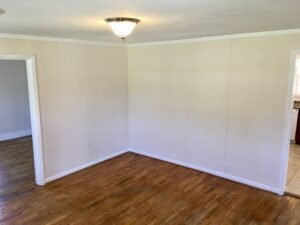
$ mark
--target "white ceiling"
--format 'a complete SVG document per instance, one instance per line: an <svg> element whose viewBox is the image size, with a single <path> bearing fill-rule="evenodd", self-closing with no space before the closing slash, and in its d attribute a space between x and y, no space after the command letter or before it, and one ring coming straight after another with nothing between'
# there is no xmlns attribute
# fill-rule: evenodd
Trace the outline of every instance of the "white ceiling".
<svg viewBox="0 0 300 225"><path fill-rule="evenodd" d="M0 8L6 9L6 14L0 16L0 33L18 34L76 39L90 41L96 41L117 43L121 41L115 37L103 19L114 16L128 16L140 18L141 22L137 27L134 32L127 40L128 43L139 42L147 42L182 39L230 34L300 28L300 0L151 0L47 0L0 0Z"/></svg>

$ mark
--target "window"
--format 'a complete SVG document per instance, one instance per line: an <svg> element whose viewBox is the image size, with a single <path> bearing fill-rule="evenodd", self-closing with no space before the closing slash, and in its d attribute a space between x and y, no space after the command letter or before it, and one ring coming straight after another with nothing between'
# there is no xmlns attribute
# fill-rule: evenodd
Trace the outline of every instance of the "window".
<svg viewBox="0 0 300 225"><path fill-rule="evenodd" d="M297 55L296 57L295 70L294 87L294 100L299 101L300 101L300 55Z"/></svg>

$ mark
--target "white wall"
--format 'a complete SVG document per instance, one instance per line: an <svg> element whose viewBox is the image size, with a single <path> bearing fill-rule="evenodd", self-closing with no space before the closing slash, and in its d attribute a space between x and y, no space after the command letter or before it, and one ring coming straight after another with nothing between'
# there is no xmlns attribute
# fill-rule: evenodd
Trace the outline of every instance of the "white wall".
<svg viewBox="0 0 300 225"><path fill-rule="evenodd" d="M127 55L126 48L122 46L95 45L23 40L0 39L0 53L34 54L36 57L42 131L45 171L45 177L49 178L98 159L127 148L128 144L127 69Z"/></svg>
<svg viewBox="0 0 300 225"><path fill-rule="evenodd" d="M260 37L239 38L207 41L134 45L129 46L128 50L130 147L159 157L177 161L240 181L275 191L279 189L279 182L283 140L284 115L286 106L290 55L291 49L300 48L300 34L295 34Z"/></svg>
<svg viewBox="0 0 300 225"><path fill-rule="evenodd" d="M38 41L0 39L0 53L36 54L46 178L50 178L129 147L143 151L150 154L184 163L208 171L275 191L279 188L280 164L282 149L284 118L284 112L286 104L290 54L291 49L300 48L300 34L282 35L167 44L156 44L129 46L113 46L78 44ZM129 103L128 100L128 83L129 85Z"/></svg>
<svg viewBox="0 0 300 225"><path fill-rule="evenodd" d="M29 104L27 82L26 64L25 61L20 61L0 60L0 125L0 140L2 140L13 137L18 137L20 133L30 133L31 126L30 123L30 117Z"/></svg>

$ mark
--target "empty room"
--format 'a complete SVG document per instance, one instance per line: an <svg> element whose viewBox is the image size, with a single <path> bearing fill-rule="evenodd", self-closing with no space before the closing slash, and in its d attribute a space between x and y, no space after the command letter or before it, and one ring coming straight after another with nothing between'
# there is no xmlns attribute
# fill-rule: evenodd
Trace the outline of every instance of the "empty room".
<svg viewBox="0 0 300 225"><path fill-rule="evenodd" d="M300 219L300 105L300 1L255 0L251 1L234 0L156 1L151 0L130 1L78 0L42 1L0 0L0 225L88 225L209 225L300 225Z"/></svg>

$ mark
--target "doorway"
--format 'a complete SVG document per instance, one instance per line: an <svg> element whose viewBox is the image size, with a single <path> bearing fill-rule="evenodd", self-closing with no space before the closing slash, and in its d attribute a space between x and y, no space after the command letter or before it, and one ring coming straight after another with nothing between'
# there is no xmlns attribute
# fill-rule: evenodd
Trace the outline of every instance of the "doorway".
<svg viewBox="0 0 300 225"><path fill-rule="evenodd" d="M283 151L285 155L283 155L283 164L286 163L284 170L285 176L282 177L284 182L283 187L283 193L285 190L285 194L293 196L300 198L300 112L300 50L293 50L292 53L291 68L290 72L288 101L287 114L287 120L285 132L285 145Z"/></svg>
<svg viewBox="0 0 300 225"><path fill-rule="evenodd" d="M28 109L28 122L26 118L17 118L13 125L7 125L6 128L10 127L12 129L2 136L0 147L3 152L1 159L0 160L7 160L0 169L0 175L7 176L2 178L4 183L5 179L6 178L13 184L20 183L20 180L13 180L20 175L24 179L30 179L31 176L34 184L34 180L37 185L44 185L44 169L42 145L41 126L37 83L35 59L35 55L5 54L0 54L0 61L4 63L10 62L13 66L12 68L19 67L16 65L24 65L24 74L26 82L26 94L24 91L18 96L14 96L13 99L17 99L19 104L25 105L26 99L22 94L27 96L27 107L29 108L24 110L24 117ZM5 170L8 170L9 165L13 165L12 170L5 174ZM10 97L4 97L2 102L10 101ZM15 105L11 109L12 114L16 114ZM22 162L23 166L18 167L18 163ZM17 171L24 172L23 177ZM23 170L29 170L30 167L33 171L29 172ZM23 159L17 157L18 155L22 155ZM2 120L2 128L4 129L4 123ZM8 158L15 156L17 158ZM11 130L16 127L15 131ZM20 90L16 90L16 92L20 92ZM14 177L12 179L7 177ZM5 111L3 107L3 111Z"/></svg>
<svg viewBox="0 0 300 225"><path fill-rule="evenodd" d="M300 54L296 54L294 62L294 81L293 88L292 105L293 109L292 110L290 126L291 126L291 132L290 145L288 165L288 170L286 184L286 194L295 196L300 198L300 118L299 114L300 108Z"/></svg>

